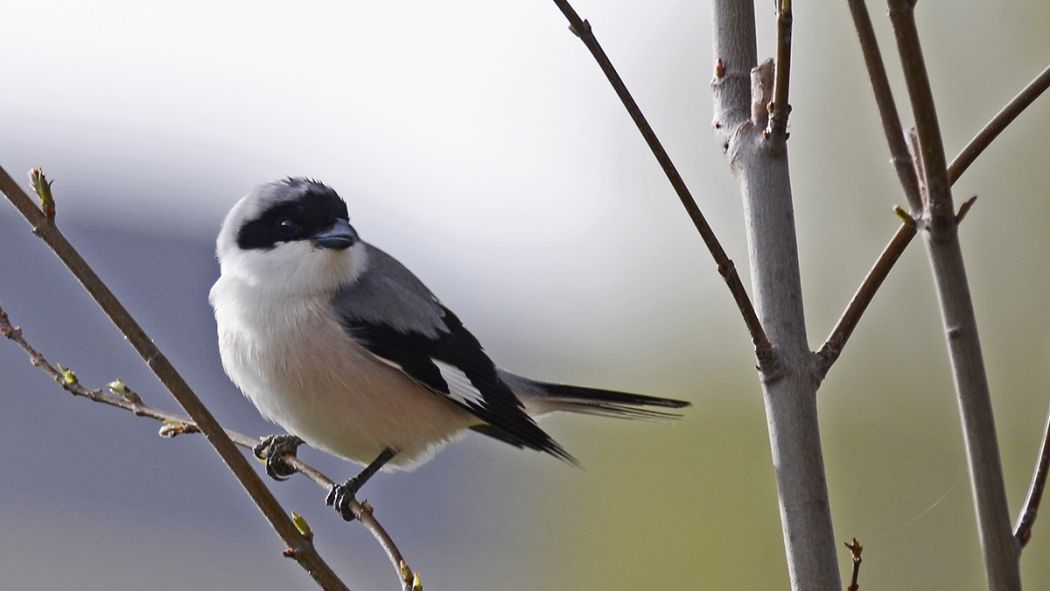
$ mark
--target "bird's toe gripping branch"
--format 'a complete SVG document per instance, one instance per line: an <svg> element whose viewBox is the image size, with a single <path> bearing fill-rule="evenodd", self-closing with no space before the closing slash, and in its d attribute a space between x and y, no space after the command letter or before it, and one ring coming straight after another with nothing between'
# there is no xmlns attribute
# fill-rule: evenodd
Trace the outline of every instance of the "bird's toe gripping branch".
<svg viewBox="0 0 1050 591"><path fill-rule="evenodd" d="M351 504L355 499L356 493L360 488L363 483L354 477L341 484L334 484L332 487L325 500L326 505L333 507L345 521L353 521L355 516L351 508Z"/></svg>
<svg viewBox="0 0 1050 591"><path fill-rule="evenodd" d="M295 435L272 435L265 438L253 448L254 455L261 460L265 460L267 476L282 482L298 472L285 461L285 455L295 456L298 448L305 441Z"/></svg>
<svg viewBox="0 0 1050 591"><path fill-rule="evenodd" d="M398 453L390 448L385 448L374 460L357 475L349 479L342 484L334 484L325 500L326 505L333 506L344 520L351 521L356 518L351 507L354 503L356 494L361 487L390 460Z"/></svg>

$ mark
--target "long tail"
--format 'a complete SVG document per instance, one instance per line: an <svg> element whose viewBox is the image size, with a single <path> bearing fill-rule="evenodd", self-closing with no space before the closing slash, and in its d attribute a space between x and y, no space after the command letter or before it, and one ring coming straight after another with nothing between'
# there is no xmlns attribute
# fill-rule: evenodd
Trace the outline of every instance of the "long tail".
<svg viewBox="0 0 1050 591"><path fill-rule="evenodd" d="M689 402L680 400L578 386L538 382L500 370L500 376L521 399L530 415L538 416L553 412L560 411L625 419L646 420L663 422L681 418L681 414L658 409L679 409L691 406Z"/></svg>

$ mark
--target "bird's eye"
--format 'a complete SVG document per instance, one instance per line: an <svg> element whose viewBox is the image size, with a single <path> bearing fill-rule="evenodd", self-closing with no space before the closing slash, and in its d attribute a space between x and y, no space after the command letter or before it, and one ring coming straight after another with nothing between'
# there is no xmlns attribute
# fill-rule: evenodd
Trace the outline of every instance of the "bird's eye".
<svg viewBox="0 0 1050 591"><path fill-rule="evenodd" d="M281 236L285 238L292 238L298 234L300 230L300 225L294 220L288 217L283 217L277 220L277 228Z"/></svg>

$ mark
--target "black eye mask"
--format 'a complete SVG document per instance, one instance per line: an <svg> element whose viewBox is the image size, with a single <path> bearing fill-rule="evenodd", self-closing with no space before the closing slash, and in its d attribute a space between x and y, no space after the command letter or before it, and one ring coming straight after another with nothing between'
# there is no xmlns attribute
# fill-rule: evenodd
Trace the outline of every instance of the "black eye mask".
<svg viewBox="0 0 1050 591"><path fill-rule="evenodd" d="M257 249L268 250L281 243L307 239L331 227L337 219L348 220L348 215L345 203L332 189L319 183L307 181L297 181L301 186L291 186L289 190L299 189L300 193L297 197L274 205L268 209L258 218L245 224L237 234L237 245L244 250Z"/></svg>

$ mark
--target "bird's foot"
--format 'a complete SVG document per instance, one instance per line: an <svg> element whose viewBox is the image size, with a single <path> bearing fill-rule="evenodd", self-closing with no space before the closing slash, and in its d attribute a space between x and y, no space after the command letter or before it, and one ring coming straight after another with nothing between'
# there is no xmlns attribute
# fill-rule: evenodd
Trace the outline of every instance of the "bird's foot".
<svg viewBox="0 0 1050 591"><path fill-rule="evenodd" d="M355 502L355 496L359 489L379 470L398 453L390 448L384 448L382 452L367 466L358 474L342 484L333 485L325 501L328 506L333 506L343 519L352 522L355 518L350 506Z"/></svg>
<svg viewBox="0 0 1050 591"><path fill-rule="evenodd" d="M261 460L265 460L267 474L272 478L279 481L283 481L298 472L285 461L285 455L296 456L297 448L305 442L297 436L284 434L286 435L272 435L265 438L258 445L253 448L254 455Z"/></svg>
<svg viewBox="0 0 1050 591"><path fill-rule="evenodd" d="M349 522L355 519L351 506L356 499L356 493L364 483L355 476L349 479L342 484L334 484L328 494L325 500L326 505L334 507L334 508L344 520Z"/></svg>

